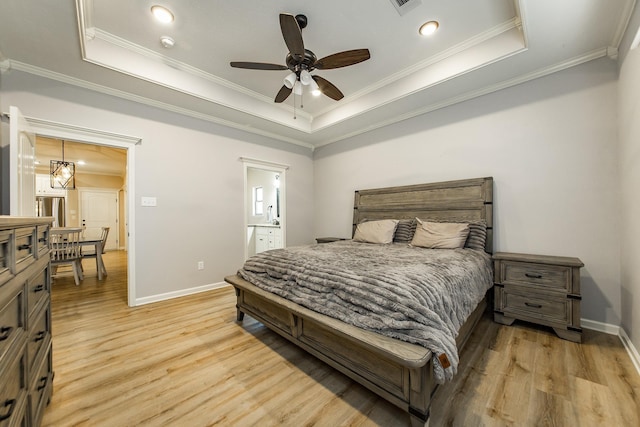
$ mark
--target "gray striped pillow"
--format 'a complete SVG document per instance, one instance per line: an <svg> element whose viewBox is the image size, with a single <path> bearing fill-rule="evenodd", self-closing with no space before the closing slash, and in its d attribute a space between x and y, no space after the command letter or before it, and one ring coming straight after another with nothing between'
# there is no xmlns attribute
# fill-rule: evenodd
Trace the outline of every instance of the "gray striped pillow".
<svg viewBox="0 0 640 427"><path fill-rule="evenodd" d="M394 235L393 242L398 243L410 243L414 235L416 228L417 222L415 218L410 219L404 219L400 220L398 224Z"/></svg>

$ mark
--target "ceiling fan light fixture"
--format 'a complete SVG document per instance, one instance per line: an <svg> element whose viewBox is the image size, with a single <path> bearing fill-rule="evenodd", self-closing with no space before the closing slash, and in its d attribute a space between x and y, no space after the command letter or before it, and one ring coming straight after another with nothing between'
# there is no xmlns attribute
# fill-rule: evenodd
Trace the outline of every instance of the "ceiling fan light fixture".
<svg viewBox="0 0 640 427"><path fill-rule="evenodd" d="M301 71L300 76L300 80L303 85L309 85L313 80L311 75L309 71L305 69Z"/></svg>
<svg viewBox="0 0 640 427"><path fill-rule="evenodd" d="M293 91L295 95L302 95L303 91L303 87L300 81L296 81L295 85L293 87Z"/></svg>
<svg viewBox="0 0 640 427"><path fill-rule="evenodd" d="M297 76L295 72L293 72L289 74L284 78L284 84L288 89L292 89L294 86L297 80Z"/></svg>
<svg viewBox="0 0 640 427"><path fill-rule="evenodd" d="M316 97L321 95L322 93L317 83L312 79L309 85L311 90L311 94Z"/></svg>
<svg viewBox="0 0 640 427"><path fill-rule="evenodd" d="M436 32L439 27L439 25L438 21L428 21L421 26L419 30L419 33L424 36L427 36L431 35Z"/></svg>
<svg viewBox="0 0 640 427"><path fill-rule="evenodd" d="M158 5L151 6L151 11L154 16L159 22L166 23L170 23L174 21L174 16L172 12L166 8Z"/></svg>

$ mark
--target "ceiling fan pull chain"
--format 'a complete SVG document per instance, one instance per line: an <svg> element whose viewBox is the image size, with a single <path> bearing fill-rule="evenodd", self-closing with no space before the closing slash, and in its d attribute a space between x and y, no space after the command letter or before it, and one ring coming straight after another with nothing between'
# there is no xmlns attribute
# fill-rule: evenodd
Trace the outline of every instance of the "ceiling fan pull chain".
<svg viewBox="0 0 640 427"><path fill-rule="evenodd" d="M297 119L296 114L296 104L295 100L296 98L294 93L293 100L293 106L294 120Z"/></svg>

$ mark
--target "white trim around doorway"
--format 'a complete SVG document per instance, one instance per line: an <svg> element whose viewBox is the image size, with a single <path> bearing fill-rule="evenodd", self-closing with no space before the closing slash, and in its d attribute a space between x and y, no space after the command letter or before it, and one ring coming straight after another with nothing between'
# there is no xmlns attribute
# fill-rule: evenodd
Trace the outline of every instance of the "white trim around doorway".
<svg viewBox="0 0 640 427"><path fill-rule="evenodd" d="M247 193L248 189L247 178L249 168L265 170L279 173L281 178L281 215L283 227L281 227L282 233L282 242L286 248L286 226L287 222L286 211L286 172L290 167L284 164L245 157L238 158L243 164L243 173L244 177L243 192L243 207L244 229L243 235L244 237L244 260L248 259L249 255L248 246L248 228L247 213L248 209L247 200Z"/></svg>
<svg viewBox="0 0 640 427"><path fill-rule="evenodd" d="M34 118L24 117L37 135L74 141L99 145L103 145L126 149L127 153L127 170L126 185L127 191L125 232L127 236L128 246L127 261L128 267L128 305L132 307L136 305L135 260L136 247L135 218L135 146L142 144L142 139L137 137L61 123Z"/></svg>

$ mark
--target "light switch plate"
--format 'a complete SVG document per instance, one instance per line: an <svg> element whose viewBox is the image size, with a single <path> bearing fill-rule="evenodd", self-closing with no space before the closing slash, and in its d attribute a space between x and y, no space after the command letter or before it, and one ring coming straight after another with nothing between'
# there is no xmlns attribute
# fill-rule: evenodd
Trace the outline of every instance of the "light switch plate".
<svg viewBox="0 0 640 427"><path fill-rule="evenodd" d="M156 197L143 197L145 196L141 197L141 206L146 207L156 207L157 205L157 201Z"/></svg>

